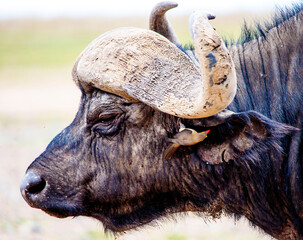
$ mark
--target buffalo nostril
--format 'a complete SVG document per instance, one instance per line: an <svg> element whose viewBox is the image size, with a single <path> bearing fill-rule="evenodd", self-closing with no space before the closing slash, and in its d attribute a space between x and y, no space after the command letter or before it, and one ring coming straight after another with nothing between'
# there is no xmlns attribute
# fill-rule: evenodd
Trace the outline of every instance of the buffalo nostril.
<svg viewBox="0 0 303 240"><path fill-rule="evenodd" d="M28 192L32 194L38 193L43 192L41 191L45 188L46 184L46 183L44 179L42 179L38 182L34 182L30 183L27 189Z"/></svg>
<svg viewBox="0 0 303 240"><path fill-rule="evenodd" d="M23 197L24 196L27 194L36 194L42 192L46 185L46 181L38 175L32 172L28 172L23 178L21 182L20 189L22 193Z"/></svg>

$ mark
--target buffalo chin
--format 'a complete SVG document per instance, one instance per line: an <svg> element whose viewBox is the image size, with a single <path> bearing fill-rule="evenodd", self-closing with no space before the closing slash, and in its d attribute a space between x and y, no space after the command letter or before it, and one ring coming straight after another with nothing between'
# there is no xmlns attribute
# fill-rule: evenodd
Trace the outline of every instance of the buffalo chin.
<svg viewBox="0 0 303 240"><path fill-rule="evenodd" d="M81 215L82 211L82 209L78 207L73 206L73 205L64 204L58 203L60 204L52 204L51 206L47 206L40 209L49 215L58 218L75 217Z"/></svg>
<svg viewBox="0 0 303 240"><path fill-rule="evenodd" d="M101 216L97 214L92 215L88 215L88 217L92 217L96 219L101 222L104 227L105 231L105 232L120 233L130 230L140 228L140 227L149 223L155 219L150 219L146 221L141 222L137 220L131 219L127 220L129 221L124 221L120 219L118 218L120 217L111 218L113 217L107 217Z"/></svg>

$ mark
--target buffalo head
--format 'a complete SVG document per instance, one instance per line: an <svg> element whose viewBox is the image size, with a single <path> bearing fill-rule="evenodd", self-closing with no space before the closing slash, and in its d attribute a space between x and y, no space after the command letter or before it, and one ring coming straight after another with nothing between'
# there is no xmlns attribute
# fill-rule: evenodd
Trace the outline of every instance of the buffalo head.
<svg viewBox="0 0 303 240"><path fill-rule="evenodd" d="M29 167L21 184L22 195L29 205L56 217L79 216L90 216L98 219L109 229L117 232L143 225L158 217L172 213L187 211L204 211L213 212L208 209L222 209L224 205L218 198L224 196L229 184L239 186L236 175L239 171L238 163L247 166L249 162L258 162L267 150L276 147L270 155L280 151L275 139L287 131L282 126L254 112L236 113L225 110L234 98L236 89L236 75L233 61L223 42L204 16L199 13L193 14L190 21L193 41L195 51L180 49L176 38L164 16L165 11L176 5L170 3L159 4L154 10L151 19L151 30L132 28L118 29L104 34L95 40L81 53L74 66L72 74L74 80L82 92L81 104L74 121L50 142L47 148ZM165 160L163 155L168 145L168 139L178 132L180 121L187 126L199 131L210 129L209 137L205 141L192 146L180 147L170 160ZM253 172L245 172L245 177L253 179Z"/></svg>

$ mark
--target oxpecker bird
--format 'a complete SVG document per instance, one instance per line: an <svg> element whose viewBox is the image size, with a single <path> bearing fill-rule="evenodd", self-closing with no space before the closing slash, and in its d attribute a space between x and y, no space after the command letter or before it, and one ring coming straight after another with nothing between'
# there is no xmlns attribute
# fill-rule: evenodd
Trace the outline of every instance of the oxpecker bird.
<svg viewBox="0 0 303 240"><path fill-rule="evenodd" d="M181 123L180 126L179 132L172 137L174 138L171 138L167 139L171 142L164 154L164 158L167 160L171 158L172 156L180 146L191 146L203 141L207 136L210 131L210 130L205 131L201 132L198 132L193 129L187 128Z"/></svg>

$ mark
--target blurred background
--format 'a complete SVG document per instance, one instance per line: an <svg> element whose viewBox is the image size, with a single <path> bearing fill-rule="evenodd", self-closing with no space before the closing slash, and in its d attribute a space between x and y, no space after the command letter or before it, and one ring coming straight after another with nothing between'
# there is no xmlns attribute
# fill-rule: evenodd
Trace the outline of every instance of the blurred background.
<svg viewBox="0 0 303 240"><path fill-rule="evenodd" d="M97 0L74 1L54 0L50 1L32 0L11 0L0 3L0 239L27 240L31 239L48 240L72 240L115 239L109 235L105 236L101 224L88 218L78 218L56 219L28 206L21 197L19 190L19 183L28 165L43 151L50 140L72 121L79 104L80 92L72 81L71 74L73 63L81 51L95 38L105 32L114 28L128 26L148 28L148 15L152 8L158 1L152 0L139 1L133 0L124 1L113 0L109 1ZM290 0L257 0L251 1L235 0L231 1L219 0L206 1L180 0L178 9L169 10L168 17L182 43L187 44L191 42L188 27L188 19L191 12L198 9L215 13L218 17L211 23L225 39L238 39L245 18L249 25L270 18L276 6L290 5ZM244 220L237 222L224 216L215 222L189 215L185 217L176 217L177 221L163 220L145 228L127 233L120 239L145 240L175 240L270 239L261 232L249 226L248 222Z"/></svg>

